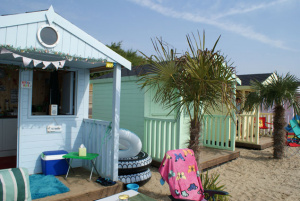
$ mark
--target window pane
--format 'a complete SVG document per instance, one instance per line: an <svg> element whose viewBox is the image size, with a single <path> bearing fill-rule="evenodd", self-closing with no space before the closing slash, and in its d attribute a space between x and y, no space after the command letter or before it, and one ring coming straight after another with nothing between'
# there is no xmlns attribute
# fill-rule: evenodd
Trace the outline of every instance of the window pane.
<svg viewBox="0 0 300 201"><path fill-rule="evenodd" d="M48 45L52 45L55 44L58 38L58 36L55 30L50 27L46 27L42 29L40 33L41 40L46 44Z"/></svg>
<svg viewBox="0 0 300 201"><path fill-rule="evenodd" d="M68 71L64 71L60 70L51 72L39 70L33 72L32 97L32 115L50 115L49 109L49 105L54 104L52 105L57 105L58 111L58 115L74 115L75 85L75 72Z"/></svg>

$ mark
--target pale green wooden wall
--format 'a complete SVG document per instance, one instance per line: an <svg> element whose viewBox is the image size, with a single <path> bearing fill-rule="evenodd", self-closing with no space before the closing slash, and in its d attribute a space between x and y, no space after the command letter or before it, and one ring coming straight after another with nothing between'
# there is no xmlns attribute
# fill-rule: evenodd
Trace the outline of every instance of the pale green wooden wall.
<svg viewBox="0 0 300 201"><path fill-rule="evenodd" d="M176 146L171 148L179 149L180 148L185 148L187 147L187 143L186 143L189 139L189 119L185 117L184 118L184 114L181 115L179 119L176 119L176 114L177 113L173 112L170 113L171 109L167 108L160 104L155 102L153 99L155 93L155 89L152 89L147 91L145 95L145 117L156 119L159 119L159 121L164 122L163 120L175 120L179 123L176 123L177 128L176 132L172 133L170 129L169 133L165 135L175 135ZM160 136L162 132L163 131L159 131L158 135Z"/></svg>
<svg viewBox="0 0 300 201"><path fill-rule="evenodd" d="M136 82L137 81L137 77L130 76L132 77L122 77L121 89L120 112L120 128L124 128L129 130L137 134L143 142L144 130L144 92L140 90ZM104 79L92 80L90 84L93 84L93 100L92 119L99 119L109 121L111 121L112 117L112 95L113 79L111 78Z"/></svg>

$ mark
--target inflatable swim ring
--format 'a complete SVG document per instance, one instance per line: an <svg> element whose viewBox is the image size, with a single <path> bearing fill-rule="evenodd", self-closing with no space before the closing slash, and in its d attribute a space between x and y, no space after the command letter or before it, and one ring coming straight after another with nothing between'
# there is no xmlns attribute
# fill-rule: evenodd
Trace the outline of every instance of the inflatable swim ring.
<svg viewBox="0 0 300 201"><path fill-rule="evenodd" d="M118 169L119 175L125 175L139 173L147 170L150 165L152 161L152 158L146 153L142 151L139 154L133 157L119 159L118 165Z"/></svg>
<svg viewBox="0 0 300 201"><path fill-rule="evenodd" d="M131 183L142 183L148 181L151 177L152 175L150 169L147 169L146 171L134 174L126 175L120 175L119 174L118 179L121 181L126 184Z"/></svg>
<svg viewBox="0 0 300 201"><path fill-rule="evenodd" d="M119 159L122 158L126 158L135 156L140 152L142 148L142 144L140 138L134 133L126 129L119 129Z"/></svg>
<svg viewBox="0 0 300 201"><path fill-rule="evenodd" d="M153 159L145 152L141 151L142 147L141 141L137 135L130 131L125 129L120 129L119 134L119 151L118 174L118 180L119 180L126 184L131 183L138 183L141 185L147 182L151 177L151 173L149 167Z"/></svg>

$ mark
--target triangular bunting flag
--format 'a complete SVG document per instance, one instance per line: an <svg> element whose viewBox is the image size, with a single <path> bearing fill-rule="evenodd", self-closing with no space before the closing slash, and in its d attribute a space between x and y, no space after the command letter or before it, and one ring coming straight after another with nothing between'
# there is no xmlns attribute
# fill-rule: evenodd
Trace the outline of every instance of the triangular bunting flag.
<svg viewBox="0 0 300 201"><path fill-rule="evenodd" d="M31 63L32 59L25 57L21 58L23 59L23 62L24 66L27 66Z"/></svg>
<svg viewBox="0 0 300 201"><path fill-rule="evenodd" d="M51 63L56 67L56 69L61 68L63 68L65 63L65 60L61 60L63 61L55 61Z"/></svg>
<svg viewBox="0 0 300 201"><path fill-rule="evenodd" d="M43 62L40 60L33 60L34 67L35 67L39 64Z"/></svg>
<svg viewBox="0 0 300 201"><path fill-rule="evenodd" d="M22 57L20 55L13 53L12 54L14 58Z"/></svg>
<svg viewBox="0 0 300 201"><path fill-rule="evenodd" d="M12 52L4 48L1 49L1 54L3 54L12 53Z"/></svg>
<svg viewBox="0 0 300 201"><path fill-rule="evenodd" d="M66 60L61 60L63 61L59 61L60 65L59 67L62 68L64 67Z"/></svg>
<svg viewBox="0 0 300 201"><path fill-rule="evenodd" d="M54 61L56 62L52 62L52 63L55 67L57 70L59 67L59 61Z"/></svg>
<svg viewBox="0 0 300 201"><path fill-rule="evenodd" d="M46 69L51 63L52 62L44 61L43 60L44 67L41 69Z"/></svg>

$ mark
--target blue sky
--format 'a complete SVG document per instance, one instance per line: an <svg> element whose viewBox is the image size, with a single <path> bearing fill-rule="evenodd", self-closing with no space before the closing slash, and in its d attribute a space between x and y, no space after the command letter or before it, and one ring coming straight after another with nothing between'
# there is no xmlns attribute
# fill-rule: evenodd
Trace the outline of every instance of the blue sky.
<svg viewBox="0 0 300 201"><path fill-rule="evenodd" d="M0 15L48 9L52 5L57 13L105 44L122 41L124 49L140 50L147 55L155 54L150 38L161 37L181 53L188 49L185 35L205 30L206 36L206 46L211 49L220 34L221 36L217 48L230 58L236 68L238 74L267 73L277 71L281 74L290 72L300 78L300 0L182 0L87 0L83 1L69 0L29 0L25 1L17 0L1 0Z"/></svg>

